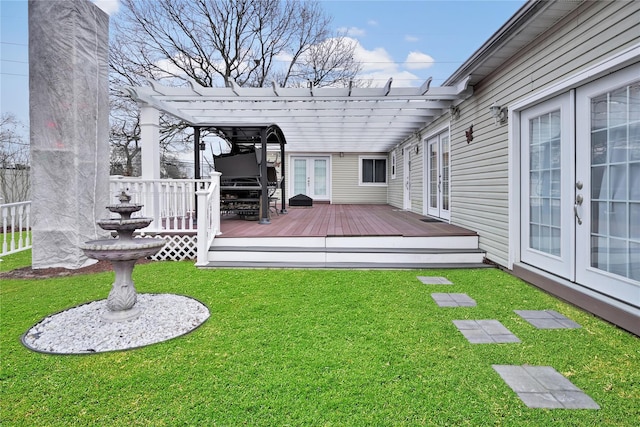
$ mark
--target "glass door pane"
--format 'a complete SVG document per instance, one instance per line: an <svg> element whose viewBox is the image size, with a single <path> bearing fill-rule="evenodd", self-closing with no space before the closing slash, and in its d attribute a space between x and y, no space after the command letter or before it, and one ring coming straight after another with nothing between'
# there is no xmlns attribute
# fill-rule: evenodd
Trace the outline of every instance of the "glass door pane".
<svg viewBox="0 0 640 427"><path fill-rule="evenodd" d="M582 219L582 224L577 226L576 243L576 281L582 285L619 300L629 302L640 307L640 78L640 63L606 76L580 88L576 92L577 137L576 164L577 179L585 185L580 192L583 202L576 210Z"/></svg>
<svg viewBox="0 0 640 427"><path fill-rule="evenodd" d="M438 180L438 147L437 138L433 139L435 140L430 140L428 144L429 168L429 208L434 209L438 209Z"/></svg>
<svg viewBox="0 0 640 427"><path fill-rule="evenodd" d="M590 263L591 267L635 280L640 280L640 238L639 234L640 209L640 83L635 83L592 98L590 103L591 119L591 167L591 192Z"/></svg>
<svg viewBox="0 0 640 427"><path fill-rule="evenodd" d="M306 159L294 159L294 195L301 194L307 194L307 164Z"/></svg>
<svg viewBox="0 0 640 427"><path fill-rule="evenodd" d="M449 140L449 135L442 135L441 139L442 151L442 162L441 160L442 168L442 210L449 211L449 194L450 188L449 184L450 180L449 169L449 157L450 153Z"/></svg>
<svg viewBox="0 0 640 427"><path fill-rule="evenodd" d="M561 256L562 247L561 242L560 216L561 194L560 188L561 176L560 127L560 109L529 119L529 174L530 178L529 203L531 214L529 218L529 247L556 256Z"/></svg>
<svg viewBox="0 0 640 427"><path fill-rule="evenodd" d="M314 188L314 196L327 196L327 159L314 159L314 172L313 176Z"/></svg>

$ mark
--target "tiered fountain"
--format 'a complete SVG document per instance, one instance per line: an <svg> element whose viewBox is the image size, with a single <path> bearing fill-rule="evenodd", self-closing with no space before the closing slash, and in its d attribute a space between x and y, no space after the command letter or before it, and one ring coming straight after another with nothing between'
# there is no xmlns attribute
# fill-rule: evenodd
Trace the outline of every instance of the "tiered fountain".
<svg viewBox="0 0 640 427"><path fill-rule="evenodd" d="M119 214L120 218L101 219L96 222L102 229L117 232L117 238L96 240L89 241L80 246L87 256L94 259L110 261L115 272L115 280L107 299L107 311L101 316L108 321L122 321L136 318L140 313L140 309L136 307L137 295L132 277L132 272L135 264L139 259L150 256L158 252L167 243L161 238L155 238L133 239L133 233L138 229L145 228L152 222L152 218L138 217L131 218L131 214L140 211L143 205L130 203L131 197L122 191L118 198L121 203L105 206L110 212Z"/></svg>
<svg viewBox="0 0 640 427"><path fill-rule="evenodd" d="M120 218L103 219L97 222L102 229L118 232L117 238L88 241L80 247L91 258L110 261L115 271L115 280L107 299L86 303L46 317L31 328L22 336L23 345L35 351L56 354L82 354L129 349L162 342L188 333L198 327L209 318L209 310L204 304L190 297L172 294L137 294L132 279L132 271L137 260L157 253L166 241L160 238L132 238L135 230L147 227L153 219L140 217L131 218L131 214L140 210L143 206L130 203L131 197L123 192L119 195L120 204L106 206L109 211L120 214Z"/></svg>

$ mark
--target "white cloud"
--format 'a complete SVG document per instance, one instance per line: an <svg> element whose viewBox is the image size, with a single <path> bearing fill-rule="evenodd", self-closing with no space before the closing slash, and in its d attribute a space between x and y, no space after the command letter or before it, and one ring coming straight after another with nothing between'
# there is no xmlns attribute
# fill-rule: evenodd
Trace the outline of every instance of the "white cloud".
<svg viewBox="0 0 640 427"><path fill-rule="evenodd" d="M413 86L421 84L420 78L409 71L401 69L399 65L384 48L376 48L372 50L365 49L356 39L352 40L357 44L354 54L356 60L362 63L362 71L358 78L365 81L370 80L373 87L380 87L386 84L389 78L393 78L395 86Z"/></svg>
<svg viewBox="0 0 640 427"><path fill-rule="evenodd" d="M419 38L415 36L410 35L406 35L405 37L405 41L410 42L415 42L419 41Z"/></svg>
<svg viewBox="0 0 640 427"><path fill-rule="evenodd" d="M358 43L354 52L355 59L363 64L363 71L380 70L392 70L398 67L394 62L393 59L384 48L376 48L372 50L368 50Z"/></svg>
<svg viewBox="0 0 640 427"><path fill-rule="evenodd" d="M340 27L337 32L341 35L352 37L365 36L367 32L363 29L356 27Z"/></svg>
<svg viewBox="0 0 640 427"><path fill-rule="evenodd" d="M112 15L119 11L120 4L119 0L92 0L92 2L106 13L109 15Z"/></svg>
<svg viewBox="0 0 640 427"><path fill-rule="evenodd" d="M408 54L404 65L406 68L411 70L426 69L430 67L435 63L434 59L430 56L426 54L419 52L413 52L413 51Z"/></svg>
<svg viewBox="0 0 640 427"><path fill-rule="evenodd" d="M372 20L368 20L367 23L370 26L378 26L378 22L376 20L370 19Z"/></svg>

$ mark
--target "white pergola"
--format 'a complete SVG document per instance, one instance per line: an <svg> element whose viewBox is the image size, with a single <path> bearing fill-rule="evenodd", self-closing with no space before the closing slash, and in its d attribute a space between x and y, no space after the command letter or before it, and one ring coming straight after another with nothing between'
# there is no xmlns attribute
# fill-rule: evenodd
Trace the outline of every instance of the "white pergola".
<svg viewBox="0 0 640 427"><path fill-rule="evenodd" d="M463 79L457 86L430 87L430 78L419 87L393 87L391 78L384 87L370 88L347 87L343 88L281 88L274 84L270 87L256 88L243 88L232 82L230 87L216 88L203 87L193 82L187 87L167 87L156 81L150 81L150 86L138 87L127 87L122 89L141 105L143 164L158 164L157 134L159 111L163 111L195 127L218 127L278 125L286 137L288 151L311 153L346 152L358 153L387 152L472 94L472 88L468 86L469 78ZM154 173L146 173L143 169L143 178L157 178Z"/></svg>

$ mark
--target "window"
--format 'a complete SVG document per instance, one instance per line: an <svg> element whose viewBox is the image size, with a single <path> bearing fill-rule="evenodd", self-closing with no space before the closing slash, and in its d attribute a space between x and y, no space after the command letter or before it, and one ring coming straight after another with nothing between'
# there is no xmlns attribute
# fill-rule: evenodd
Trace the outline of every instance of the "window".
<svg viewBox="0 0 640 427"><path fill-rule="evenodd" d="M387 181L387 158L385 157L367 158L361 157L360 168L360 184L371 185L386 185Z"/></svg>

